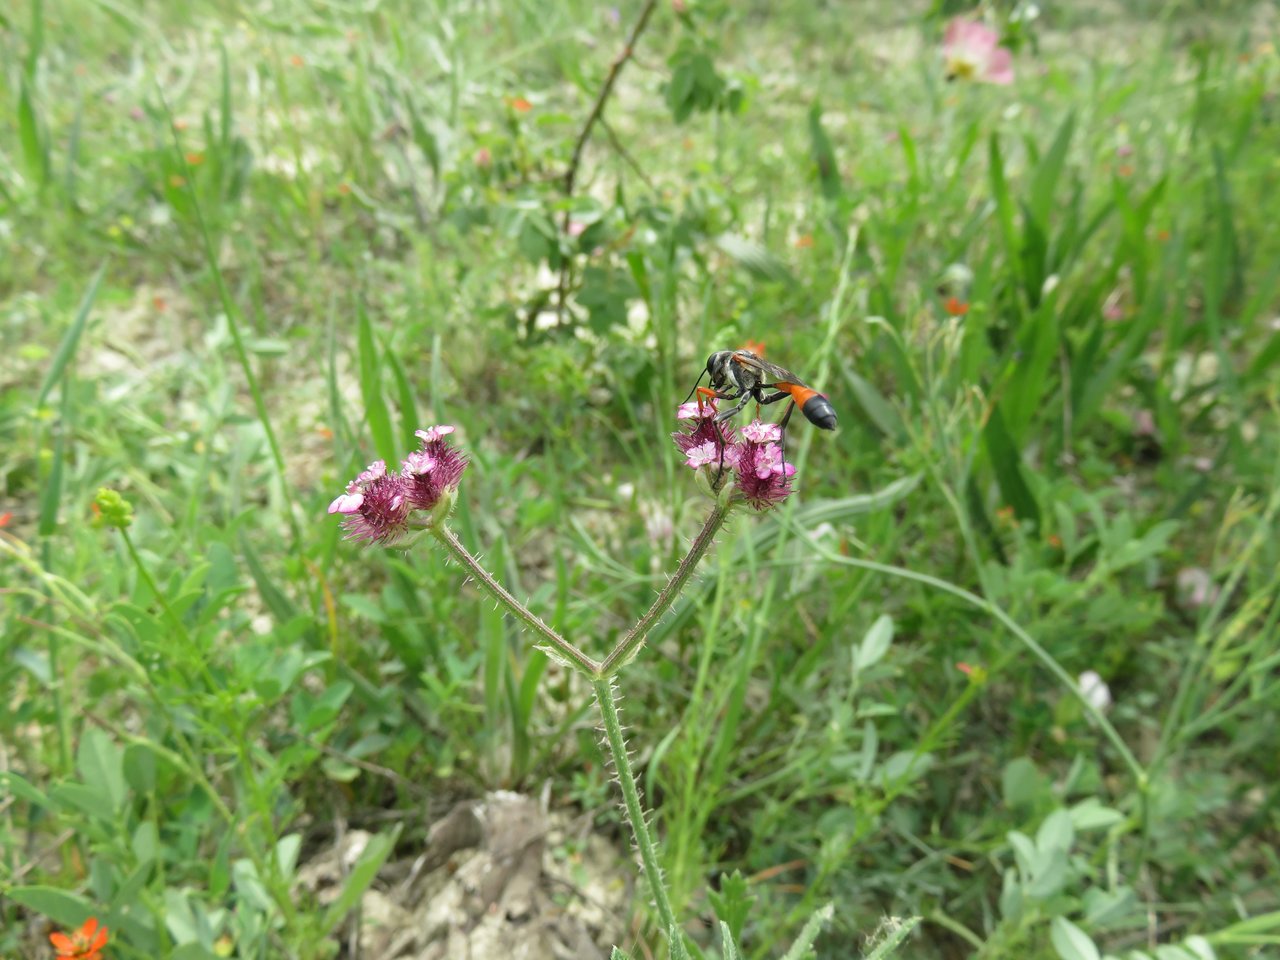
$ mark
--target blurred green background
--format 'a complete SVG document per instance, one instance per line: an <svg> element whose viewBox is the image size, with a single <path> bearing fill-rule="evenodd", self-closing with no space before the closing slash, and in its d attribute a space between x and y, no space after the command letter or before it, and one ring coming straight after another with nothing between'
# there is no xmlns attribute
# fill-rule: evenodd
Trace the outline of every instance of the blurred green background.
<svg viewBox="0 0 1280 960"><path fill-rule="evenodd" d="M325 506L369 460L403 458L418 427L450 422L471 460L453 527L518 597L597 657L648 607L708 509L670 439L674 412L712 351L753 343L829 395L841 418L838 434L791 424L798 495L774 514L735 518L694 584L619 683L676 910L710 958L718 893L739 870L756 901L740 926L748 956L777 957L817 906L836 904L817 956L861 957L898 917L922 917L901 957L1262 957L1280 948L1278 469L1280 21L1273 4L940 4L659 2L587 142L571 196L563 188L575 143L643 5L544 2L22 0L0 12L0 624L0 956L48 957L47 930L99 917L115 958L355 957L379 892L409 929L430 903L411 868L443 812L498 788L544 798L559 827L546 855L578 879L555 888L564 908L593 884L616 894L590 935L644 957L663 953L633 866L586 686L541 655L436 549L372 550L345 543ZM952 15L983 18L1015 54L1011 86L946 80L941 37ZM328 895L305 877L351 830L371 836ZM133 504L128 535L94 526L94 494L106 485ZM1088 716L1084 688L1113 729Z"/></svg>

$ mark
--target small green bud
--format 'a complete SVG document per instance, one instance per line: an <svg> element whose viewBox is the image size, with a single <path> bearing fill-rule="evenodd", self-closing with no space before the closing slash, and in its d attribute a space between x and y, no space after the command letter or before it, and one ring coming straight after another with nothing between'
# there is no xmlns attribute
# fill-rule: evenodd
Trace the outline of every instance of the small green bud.
<svg viewBox="0 0 1280 960"><path fill-rule="evenodd" d="M106 527L125 529L133 522L132 506L117 491L107 488L100 488L93 503L94 518L93 525L99 528Z"/></svg>

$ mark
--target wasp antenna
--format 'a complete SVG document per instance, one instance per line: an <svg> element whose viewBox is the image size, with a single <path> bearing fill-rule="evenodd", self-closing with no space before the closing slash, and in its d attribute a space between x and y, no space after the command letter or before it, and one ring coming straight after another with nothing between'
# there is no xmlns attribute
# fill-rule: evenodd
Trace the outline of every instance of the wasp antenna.
<svg viewBox="0 0 1280 960"><path fill-rule="evenodd" d="M701 382L702 378L706 373L705 368L699 375L693 387L683 403L687 403L697 390Z"/></svg>

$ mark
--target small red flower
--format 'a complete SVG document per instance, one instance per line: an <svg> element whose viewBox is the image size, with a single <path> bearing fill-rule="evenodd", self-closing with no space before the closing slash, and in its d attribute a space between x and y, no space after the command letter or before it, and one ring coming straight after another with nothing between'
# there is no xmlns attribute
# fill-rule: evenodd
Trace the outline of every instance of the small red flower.
<svg viewBox="0 0 1280 960"><path fill-rule="evenodd" d="M50 941L56 952L57 960L100 960L102 948L108 943L108 928L100 927L96 918L90 917L80 928L69 935L61 932L50 934Z"/></svg>
<svg viewBox="0 0 1280 960"><path fill-rule="evenodd" d="M11 521L13 517L13 512L5 512L0 515L0 528L7 526Z"/></svg>
<svg viewBox="0 0 1280 960"><path fill-rule="evenodd" d="M533 109L532 103L523 97L508 98L508 105L518 113L527 113Z"/></svg>
<svg viewBox="0 0 1280 960"><path fill-rule="evenodd" d="M954 317L964 316L968 313L970 308L968 303L959 299L958 297L952 296L945 303L944 308L947 314Z"/></svg>
<svg viewBox="0 0 1280 960"><path fill-rule="evenodd" d="M755 354L758 357L764 357L766 350L766 345L764 342L747 339L744 343L741 348Z"/></svg>

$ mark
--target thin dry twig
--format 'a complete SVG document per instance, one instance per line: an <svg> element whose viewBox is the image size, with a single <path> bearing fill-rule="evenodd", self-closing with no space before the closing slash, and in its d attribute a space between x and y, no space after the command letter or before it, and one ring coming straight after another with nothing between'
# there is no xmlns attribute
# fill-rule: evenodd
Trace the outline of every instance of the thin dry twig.
<svg viewBox="0 0 1280 960"><path fill-rule="evenodd" d="M620 53L614 58L589 114L576 140L569 165L564 175L564 193L566 201L572 198L586 145L597 122L601 120L605 107L623 67L633 57L636 44L646 28L657 5L657 0L647 0ZM567 293L570 263L566 256L560 266L558 297L558 309L562 322L567 303ZM561 235L568 235L570 223L570 211L567 203L561 222Z"/></svg>

